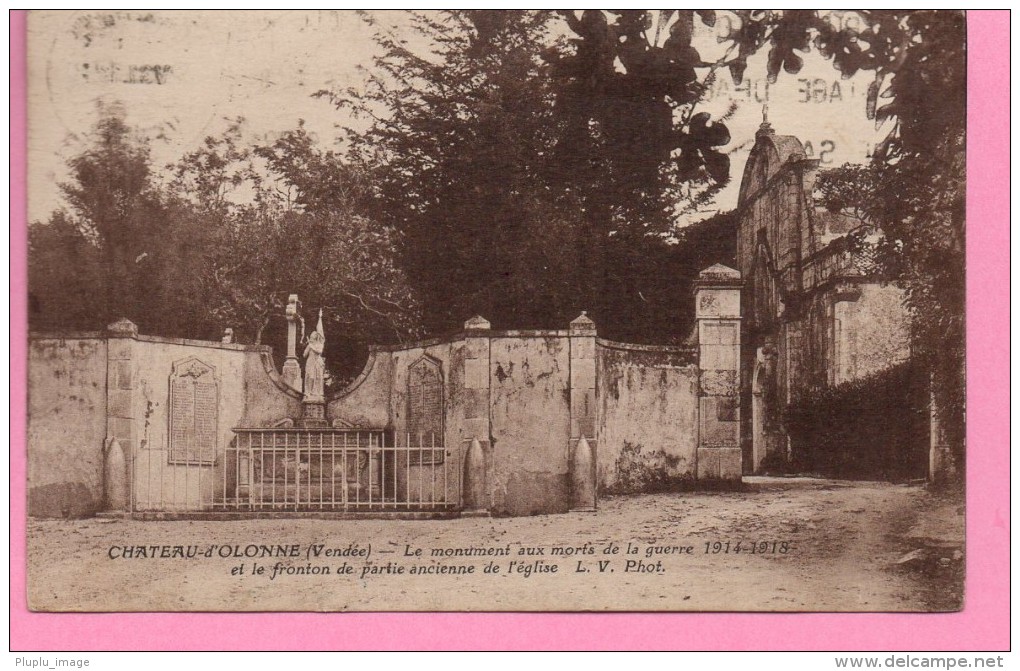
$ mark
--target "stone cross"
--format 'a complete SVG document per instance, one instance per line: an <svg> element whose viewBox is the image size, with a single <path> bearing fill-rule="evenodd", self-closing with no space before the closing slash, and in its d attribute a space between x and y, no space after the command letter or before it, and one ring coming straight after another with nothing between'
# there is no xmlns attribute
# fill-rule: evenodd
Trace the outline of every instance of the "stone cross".
<svg viewBox="0 0 1020 671"><path fill-rule="evenodd" d="M297 294L290 294L285 312L285 316L287 320L287 355L283 367L282 377L285 383L294 389L302 392L302 378L301 367L296 352L297 340L298 298Z"/></svg>

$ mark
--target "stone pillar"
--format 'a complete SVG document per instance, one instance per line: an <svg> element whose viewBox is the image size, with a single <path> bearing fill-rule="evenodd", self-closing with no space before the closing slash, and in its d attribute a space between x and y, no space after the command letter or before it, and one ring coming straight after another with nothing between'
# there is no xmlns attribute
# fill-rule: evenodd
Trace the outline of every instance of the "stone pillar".
<svg viewBox="0 0 1020 671"><path fill-rule="evenodd" d="M740 333L740 289L742 284L740 273L732 268L717 264L700 273L694 287L698 338L699 394L699 429L697 459L697 480L735 483L741 480L742 462L739 438L740 416L739 397Z"/></svg>
<svg viewBox="0 0 1020 671"><path fill-rule="evenodd" d="M480 315L465 321L463 416L461 427L461 444L464 451L462 503L466 515L487 515L491 504L491 494L488 483L491 457L490 390L490 336L491 324Z"/></svg>
<svg viewBox="0 0 1020 671"><path fill-rule="evenodd" d="M296 353L297 341L298 299L297 294L290 294L285 313L287 321L287 355L282 370L282 379L290 387L299 391L303 390L301 366Z"/></svg>
<svg viewBox="0 0 1020 671"><path fill-rule="evenodd" d="M570 362L570 435L568 443L568 461L570 470L571 490L570 510L575 511L594 511L596 506L596 417L596 365L595 352L597 331L594 322L583 312L569 324Z"/></svg>
<svg viewBox="0 0 1020 671"><path fill-rule="evenodd" d="M570 463L571 487L571 493L570 512L595 512L597 504L596 470L594 453L590 443L585 436L581 436L574 445Z"/></svg>
<svg viewBox="0 0 1020 671"><path fill-rule="evenodd" d="M118 440L110 437L106 442L104 456L104 509L108 511L129 511L131 507L131 495L126 456Z"/></svg>
<svg viewBox="0 0 1020 671"><path fill-rule="evenodd" d="M329 423L325 411L325 401L318 401L302 400L302 416L298 419L296 423L299 428L329 428Z"/></svg>
<svg viewBox="0 0 1020 671"><path fill-rule="evenodd" d="M138 327L128 319L121 319L107 327L108 337L107 392L107 434L104 458L104 494L106 510L131 512L135 494L132 474L137 446L135 433L137 376L133 359L134 346L138 333Z"/></svg>
<svg viewBox="0 0 1020 671"><path fill-rule="evenodd" d="M369 482L367 483L369 487L369 500L382 501L382 485L381 480L383 476L383 472L381 467L382 461L382 450L377 447L371 447L368 452L368 462Z"/></svg>
<svg viewBox="0 0 1020 671"><path fill-rule="evenodd" d="M463 490L462 495L462 514L466 516L487 516L490 497L488 491L485 453L478 438L472 438L464 458Z"/></svg>

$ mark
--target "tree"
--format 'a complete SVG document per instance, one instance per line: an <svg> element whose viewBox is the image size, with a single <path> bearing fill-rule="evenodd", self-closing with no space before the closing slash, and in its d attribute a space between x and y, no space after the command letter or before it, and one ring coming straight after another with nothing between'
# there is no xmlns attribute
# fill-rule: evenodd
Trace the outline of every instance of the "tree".
<svg viewBox="0 0 1020 671"><path fill-rule="evenodd" d="M715 68L700 80L696 69L709 68L692 44L696 20L710 26L715 24L715 11L659 10L586 10L578 14L570 9L559 13L576 38L570 41L571 47L550 54L557 80L557 108L569 129L570 142L563 143L562 150L575 155L573 170L588 186L582 188L605 229L619 227L621 221L639 222L645 230L667 232L673 228L679 200L692 197L692 185L708 187L697 196L698 203L707 200L729 181L729 157L720 149L731 140L723 119L694 111ZM584 164L596 166L597 174L588 174Z"/></svg>
<svg viewBox="0 0 1020 671"><path fill-rule="evenodd" d="M874 251L881 271L906 289L906 304L911 314L912 353L931 373L934 400L946 442L952 447L958 467L963 468L965 392L965 120L966 81L965 22L961 12L865 12L873 33L866 53L851 42L840 43L832 36L826 44L836 53L836 64L843 72L852 74L858 68L875 70L877 85L872 86L869 112L878 120L891 119L895 122L887 139L880 145L870 166L846 166L822 175L817 185L824 204L832 210L850 212L883 231L883 239ZM880 83L891 78L888 88L879 94ZM879 97L890 101L881 107L875 106Z"/></svg>
<svg viewBox="0 0 1020 671"><path fill-rule="evenodd" d="M114 316L137 316L147 284L139 276L147 253L146 244L152 225L160 219L160 203L151 190L148 148L143 142L133 137L121 111L112 108L101 116L95 130L95 145L70 161L73 182L63 185L62 190L75 216L76 225L84 236L93 240L99 248L103 266L103 285L101 293L106 300L102 311L108 319Z"/></svg>
<svg viewBox="0 0 1020 671"><path fill-rule="evenodd" d="M62 186L69 208L55 211L47 223L35 222L30 226L30 288L33 328L67 328L100 329L122 317L131 319L147 332L169 336L218 337L223 327L209 314L205 276L216 240L218 219L210 214L216 207L195 207L192 202L207 201L208 194L200 184L193 185L192 200L182 197L183 189L168 190L154 180L147 141L131 129L121 108L112 105L102 109L89 147L69 161L72 179ZM210 169L202 172L211 183Z"/></svg>
<svg viewBox="0 0 1020 671"><path fill-rule="evenodd" d="M92 134L92 145L70 160L71 181L61 186L70 209L54 212L48 224L34 223L31 231L30 273L39 323L96 329L120 317L126 317L144 323L157 299L161 284L156 278L155 256L166 229L167 211L158 189L152 184L148 147L144 140L136 136L126 122L122 108L111 106L103 109ZM75 295L76 308L61 316L71 295ZM72 285L85 286L87 290L76 295Z"/></svg>
<svg viewBox="0 0 1020 671"><path fill-rule="evenodd" d="M339 107L371 119L369 130L350 134L352 162L364 167L373 185L371 216L399 233L401 264L420 292L425 326L428 331L447 331L479 312L495 323L522 327L564 323L593 301L597 292L586 275L595 241L585 234L583 208L575 195L560 187L554 149L559 138L549 66L541 57L549 45L548 12L453 11L436 18L414 14L413 27L435 47L434 53L417 54L368 16L383 50L368 78L368 88L324 93Z"/></svg>
<svg viewBox="0 0 1020 671"><path fill-rule="evenodd" d="M55 211L47 223L35 222L30 229L30 287L32 328L100 329L122 316L136 322L145 332L159 335L216 338L230 325L240 340L258 343L274 316L280 327L288 294L298 292L309 311L325 306L334 376L345 377L342 364L361 365L339 346L343 342L363 351L369 343L398 342L419 332L417 305L403 273L395 265L395 233L358 212L359 179L357 172L342 164L334 154L316 148L301 125L269 147L246 147L241 141L241 119L219 137L213 137L169 167L171 177L165 185L153 180L147 144L132 131L120 109L110 108L100 117L93 144L70 162L73 180L64 187L70 209Z"/></svg>
<svg viewBox="0 0 1020 671"><path fill-rule="evenodd" d="M625 237L615 236L610 239L607 256L613 260L612 272L607 279L605 303L611 311L612 321L599 325L600 332L611 339L648 344L682 344L690 334L695 322L694 294L690 289L702 270L717 263L734 266L736 257L737 221L732 212L725 212L683 227L671 238L650 235Z"/></svg>
<svg viewBox="0 0 1020 671"><path fill-rule="evenodd" d="M862 71L875 73L863 112L878 122L891 122L889 134L876 150L871 168L846 169L828 182L830 205L840 198L882 229L887 239L879 254L885 273L904 285L912 317L913 351L932 371L936 406L962 466L964 389L964 235L966 82L966 30L963 12L859 10L862 31L837 27L821 12L802 10L737 10L726 56L715 64L705 64L690 44L696 13L687 10L615 11L587 10L579 17L568 11L563 16L577 36L575 50L561 57L560 75L568 82L559 95L582 129L593 125L603 133L610 147L628 148L628 129L613 126L621 104L634 109L627 119L637 118L634 135L643 143L639 181L665 192L666 182L654 178L672 163L678 168L674 176L682 181L702 172L718 182L725 179L723 162L709 153L725 135L693 111L705 81L695 76L698 67L710 65L705 78L724 67L739 83L752 55L768 47L767 76L774 82L783 71L795 75L804 64L801 55L815 47L846 78ZM635 202L633 195L615 192L621 203ZM628 166L633 152L623 151L623 166ZM700 14L701 21L711 24L714 14ZM667 31L670 37L660 43L659 37Z"/></svg>
<svg viewBox="0 0 1020 671"><path fill-rule="evenodd" d="M403 272L395 266L395 231L364 216L359 204L365 184L357 170L342 163L333 152L318 149L300 122L297 129L283 133L272 145L240 148L237 126L220 138L208 138L201 149L183 157L174 170L178 199L187 200L194 220L216 234L202 278L207 311L221 324L232 326L240 339L261 344L267 331L280 335L288 294L298 293L307 315L324 307L328 333L326 359L335 378L342 379L359 367L368 344L400 342L419 333L418 305ZM245 192L245 202L235 202L228 194L234 190Z"/></svg>
<svg viewBox="0 0 1020 671"><path fill-rule="evenodd" d="M294 211L279 211L266 215L254 207L246 207L234 213L226 226L212 262L210 308L222 323L234 325L243 338L261 342L263 331L274 317L282 318L288 295L297 292L308 309L325 308L329 324L340 329L332 331L366 343L399 342L416 333L417 323L416 303L409 292L403 275L393 266L393 245L389 234L364 217L349 213L312 214Z"/></svg>
<svg viewBox="0 0 1020 671"><path fill-rule="evenodd" d="M28 318L32 329L93 329L101 326L96 320L97 312L102 306L102 294L95 291L103 282L99 249L84 237L66 211L56 211L45 224L37 222L28 228L28 268L29 302Z"/></svg>
<svg viewBox="0 0 1020 671"><path fill-rule="evenodd" d="M768 78L800 71L803 53L815 47L847 77L866 69L875 73L866 113L896 122L880 153L890 162L900 139L910 143L959 119L958 86L952 86L946 114L915 113L922 73L934 59L931 44L943 45L942 60L954 60L945 81L956 81L959 36L951 34L955 14L861 11L864 34L834 27L821 12L736 10L724 58L706 63L691 43L698 25L713 25L717 13L680 10L588 11L580 13L455 11L412 19L418 39L433 46L432 52L416 52L369 17L383 51L365 89L322 93L338 106L369 118L369 130L350 133L352 159L364 166L376 188L367 201L375 216L401 233L401 263L422 290L428 330L447 330L471 312L486 312L498 322L519 325L562 320L561 311L586 308L609 329L621 302L632 300L637 288L618 269L641 262L626 250L644 246L644 238L675 235L678 211L705 203L730 179L725 117L714 119L696 109L708 81L726 71L739 82L753 53L768 48ZM551 269L536 242L539 231L561 250L571 250L571 268ZM878 107L881 96L892 97L891 103ZM555 39L565 29L573 39Z"/></svg>
<svg viewBox="0 0 1020 671"><path fill-rule="evenodd" d="M911 311L914 352L931 371L935 405L944 434L962 476L964 461L966 381L965 371L966 303L965 269L966 101L966 27L962 12L907 12L897 15L906 46L897 53L900 60L887 92L892 101L876 111L876 119L895 117L895 128L875 158L880 173L875 197L882 209L875 214L887 236L903 243L897 278L907 290L907 304Z"/></svg>

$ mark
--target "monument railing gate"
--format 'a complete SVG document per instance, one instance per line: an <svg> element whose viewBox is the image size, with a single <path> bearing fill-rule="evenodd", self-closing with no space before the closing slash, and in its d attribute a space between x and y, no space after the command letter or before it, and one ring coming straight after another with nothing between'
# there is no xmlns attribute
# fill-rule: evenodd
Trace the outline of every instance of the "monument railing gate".
<svg viewBox="0 0 1020 671"><path fill-rule="evenodd" d="M246 511L423 512L457 511L461 508L462 457L458 451L448 451L438 435L396 435L383 429L287 428L235 428L236 438L213 460L173 465L168 478L164 451L142 451L138 458L151 463L136 463L132 508L136 512L242 512Z"/></svg>

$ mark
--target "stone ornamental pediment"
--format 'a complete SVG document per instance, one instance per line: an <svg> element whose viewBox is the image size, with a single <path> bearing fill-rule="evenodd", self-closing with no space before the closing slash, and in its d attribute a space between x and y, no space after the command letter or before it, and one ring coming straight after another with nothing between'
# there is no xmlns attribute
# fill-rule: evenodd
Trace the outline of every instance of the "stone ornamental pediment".
<svg viewBox="0 0 1020 671"><path fill-rule="evenodd" d="M699 279L706 280L718 280L741 281L741 275L739 271L724 265L717 263L699 273Z"/></svg>
<svg viewBox="0 0 1020 671"><path fill-rule="evenodd" d="M215 376L215 370L213 366L209 365L194 357L193 357L174 363L171 376L181 378L190 377L195 379L206 378L202 380L213 382L215 380L207 379Z"/></svg>
<svg viewBox="0 0 1020 671"><path fill-rule="evenodd" d="M116 337L135 337L139 334L138 326L128 319L126 318L122 318L107 326L107 329L110 334Z"/></svg>
<svg viewBox="0 0 1020 671"><path fill-rule="evenodd" d="M464 330L487 330L491 328L491 323L480 315L476 315L468 320L464 323Z"/></svg>

